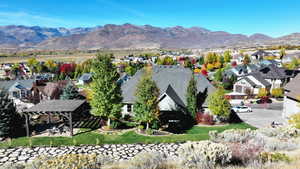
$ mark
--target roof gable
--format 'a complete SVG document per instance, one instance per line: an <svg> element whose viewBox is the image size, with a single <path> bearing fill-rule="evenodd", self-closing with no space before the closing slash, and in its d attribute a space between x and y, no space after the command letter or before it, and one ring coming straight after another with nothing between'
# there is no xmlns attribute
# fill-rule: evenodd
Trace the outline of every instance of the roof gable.
<svg viewBox="0 0 300 169"><path fill-rule="evenodd" d="M179 66L153 66L152 71L152 78L156 83L159 89L161 94L165 93L168 89L169 94L172 93L171 90L172 89L180 99L175 100L181 100L186 106L186 93L187 87L192 75L192 71L190 69ZM135 95L136 87L144 73L144 69L140 70L133 76L121 86L122 90L123 102L127 103L131 103L135 102ZM215 90L215 89L210 83L203 75L197 74L195 78L197 82L197 88L198 92L203 92L207 90L208 94Z"/></svg>

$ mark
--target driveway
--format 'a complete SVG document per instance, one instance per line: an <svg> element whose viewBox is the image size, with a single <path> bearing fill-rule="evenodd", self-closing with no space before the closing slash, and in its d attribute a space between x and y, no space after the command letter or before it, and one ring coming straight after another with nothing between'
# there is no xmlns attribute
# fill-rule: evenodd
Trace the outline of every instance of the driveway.
<svg viewBox="0 0 300 169"><path fill-rule="evenodd" d="M255 127L260 128L265 127L269 127L273 121L279 123L286 124L286 122L282 117L282 103L271 103L273 104L259 105L246 105L252 108L253 112L247 113L238 113L238 116L245 122Z"/></svg>

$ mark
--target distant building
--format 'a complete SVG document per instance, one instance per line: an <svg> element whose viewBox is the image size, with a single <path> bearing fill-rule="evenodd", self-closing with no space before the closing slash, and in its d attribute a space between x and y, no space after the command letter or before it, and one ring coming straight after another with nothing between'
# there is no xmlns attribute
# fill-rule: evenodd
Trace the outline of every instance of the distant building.
<svg viewBox="0 0 300 169"><path fill-rule="evenodd" d="M8 93L9 97L13 99L28 99L31 95L31 89L33 85L34 81L33 79L29 79L27 80L14 80L4 81L0 81L0 90L4 92Z"/></svg>
<svg viewBox="0 0 300 169"><path fill-rule="evenodd" d="M83 76L82 74L78 80L78 83L77 84L81 85L85 85L91 82L92 82L92 74L90 73L84 73Z"/></svg>

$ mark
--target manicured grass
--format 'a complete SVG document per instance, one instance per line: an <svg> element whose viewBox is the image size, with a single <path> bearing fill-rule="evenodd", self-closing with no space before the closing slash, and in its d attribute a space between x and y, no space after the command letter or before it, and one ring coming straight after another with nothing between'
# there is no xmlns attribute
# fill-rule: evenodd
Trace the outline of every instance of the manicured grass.
<svg viewBox="0 0 300 169"><path fill-rule="evenodd" d="M133 131L127 132L121 135L105 135L97 133L97 131L92 131L82 130L83 132L74 136L73 138L69 137L34 137L30 138L24 137L14 139L10 142L4 142L0 143L0 148L16 147L21 146L53 146L76 145L80 145L84 144L88 145L103 144L122 144L145 143L158 143L175 142L194 141L205 140L209 139L209 134L208 136L209 131L214 130L221 132L228 129L244 129L249 128L254 129L256 128L244 123L240 123L238 124L231 124L223 126L207 127L203 127L195 126L191 129L187 130L185 134L172 135L166 136L144 136L137 134Z"/></svg>

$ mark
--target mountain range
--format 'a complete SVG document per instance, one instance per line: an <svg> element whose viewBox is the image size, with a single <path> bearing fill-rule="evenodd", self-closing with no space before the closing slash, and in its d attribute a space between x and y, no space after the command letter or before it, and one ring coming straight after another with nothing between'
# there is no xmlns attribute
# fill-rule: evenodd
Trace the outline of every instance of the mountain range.
<svg viewBox="0 0 300 169"><path fill-rule="evenodd" d="M222 31L213 31L199 27L184 28L180 26L163 28L146 25L140 26L129 24L118 25L110 24L88 28L75 28L71 29L63 28L48 28L36 26L20 26L14 25L4 26L0 26L0 48L18 48L60 50L69 49L78 49L83 50L107 48L112 49L159 48L204 48L228 46L251 46L258 45L291 44L296 45L300 44L300 33L296 33L281 37L275 38L259 33L249 36L241 34L233 34Z"/></svg>

